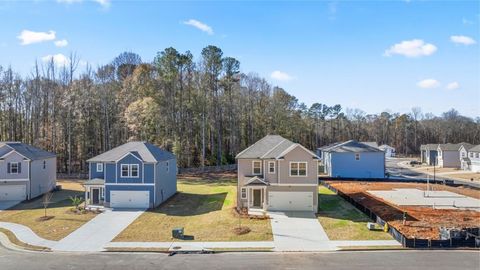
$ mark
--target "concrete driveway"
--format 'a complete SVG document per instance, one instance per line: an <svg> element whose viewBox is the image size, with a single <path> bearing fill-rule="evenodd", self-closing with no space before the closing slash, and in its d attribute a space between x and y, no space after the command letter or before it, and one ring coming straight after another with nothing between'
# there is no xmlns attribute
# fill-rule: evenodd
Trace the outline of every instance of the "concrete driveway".
<svg viewBox="0 0 480 270"><path fill-rule="evenodd" d="M271 218L272 231L275 245L275 250L280 251L328 251L338 249L335 245L330 242L326 233L313 212L268 212L268 214Z"/></svg>
<svg viewBox="0 0 480 270"><path fill-rule="evenodd" d="M84 251L88 252L99 251L104 251L104 246L112 240L143 213L146 210L127 210L117 211L107 210L100 214L78 229L58 242L52 249L56 251Z"/></svg>
<svg viewBox="0 0 480 270"><path fill-rule="evenodd" d="M0 201L0 212L7 209L12 207L20 203L22 201Z"/></svg>

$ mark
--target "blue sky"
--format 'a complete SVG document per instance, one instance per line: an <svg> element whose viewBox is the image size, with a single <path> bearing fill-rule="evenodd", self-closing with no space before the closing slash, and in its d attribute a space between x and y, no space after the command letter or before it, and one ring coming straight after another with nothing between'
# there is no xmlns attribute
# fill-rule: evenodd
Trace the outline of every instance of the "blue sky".
<svg viewBox="0 0 480 270"><path fill-rule="evenodd" d="M95 67L109 62L122 51L132 51L138 53L144 61L151 61L158 51L170 46L182 51L190 50L198 58L201 49L209 44L219 46L226 55L240 59L242 72L255 72L282 87L308 105L313 103L340 104L345 108L358 108L368 113L378 113L385 110L393 112L409 112L412 107L421 107L423 111L438 114L453 108L468 116L475 117L480 116L480 1L472 1L248 1L169 1L61 0L55 1L0 1L0 65L11 66L22 74L29 74L34 62L55 55L59 65L70 52L76 52L82 59Z"/></svg>

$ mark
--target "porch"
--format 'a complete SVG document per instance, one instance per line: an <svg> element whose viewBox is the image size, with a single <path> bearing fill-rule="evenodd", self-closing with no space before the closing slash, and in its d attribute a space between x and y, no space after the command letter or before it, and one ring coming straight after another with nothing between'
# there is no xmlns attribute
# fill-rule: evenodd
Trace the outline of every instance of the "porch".
<svg viewBox="0 0 480 270"><path fill-rule="evenodd" d="M95 178L87 181L84 183L85 193L85 208L102 208L104 204L105 192L104 184L104 180L102 179Z"/></svg>

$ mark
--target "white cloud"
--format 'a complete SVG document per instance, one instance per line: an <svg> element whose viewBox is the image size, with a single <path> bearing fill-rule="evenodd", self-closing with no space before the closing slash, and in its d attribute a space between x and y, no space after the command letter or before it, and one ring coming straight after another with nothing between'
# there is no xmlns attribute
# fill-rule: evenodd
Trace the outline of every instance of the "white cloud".
<svg viewBox="0 0 480 270"><path fill-rule="evenodd" d="M68 41L65 39L61 40L58 40L54 41L55 46L58 47L64 47L68 45Z"/></svg>
<svg viewBox="0 0 480 270"><path fill-rule="evenodd" d="M189 25L194 27L200 30L209 34L209 35L213 35L214 33L212 28L208 25L204 23L194 19L191 19L187 21L182 22L186 25Z"/></svg>
<svg viewBox="0 0 480 270"><path fill-rule="evenodd" d="M424 79L426 80L419 81L417 84L418 87L426 89L436 88L440 86L440 82L434 79Z"/></svg>
<svg viewBox="0 0 480 270"><path fill-rule="evenodd" d="M47 32L36 32L28 30L24 30L16 37L21 41L20 45L25 45L47 41L50 41L55 39L56 32L52 30L51 30Z"/></svg>
<svg viewBox="0 0 480 270"><path fill-rule="evenodd" d="M460 86L461 85L457 82L453 82L449 83L446 87L446 89L451 90L458 89Z"/></svg>
<svg viewBox="0 0 480 270"><path fill-rule="evenodd" d="M102 6L106 8L110 7L111 1L109 0L93 0Z"/></svg>
<svg viewBox="0 0 480 270"><path fill-rule="evenodd" d="M54 64L61 67L68 65L70 62L70 61L65 55L61 54L56 54L54 55L48 55L41 58L43 62L47 63L53 60Z"/></svg>
<svg viewBox="0 0 480 270"><path fill-rule="evenodd" d="M431 55L437 51L437 48L434 44L426 43L422 40L418 39L413 40L403 41L390 47L389 49L384 52L384 56L390 56L396 54L403 55L407 57L418 57Z"/></svg>
<svg viewBox="0 0 480 270"><path fill-rule="evenodd" d="M285 81L290 81L294 79L292 76L284 72L276 70L271 73L271 78L276 79L274 80Z"/></svg>
<svg viewBox="0 0 480 270"><path fill-rule="evenodd" d="M459 44L467 45L471 45L476 44L476 41L472 38L467 36L463 36L459 35L461 36L451 36L450 39L453 42Z"/></svg>

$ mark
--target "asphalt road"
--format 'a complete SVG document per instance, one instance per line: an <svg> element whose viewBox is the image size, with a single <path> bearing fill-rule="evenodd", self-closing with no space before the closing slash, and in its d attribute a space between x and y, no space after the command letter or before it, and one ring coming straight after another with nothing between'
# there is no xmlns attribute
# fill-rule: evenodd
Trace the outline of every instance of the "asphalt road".
<svg viewBox="0 0 480 270"><path fill-rule="evenodd" d="M348 251L324 253L233 253L211 254L186 254L170 256L159 253L93 253L89 254L57 253L42 253L13 251L0 247L0 270L11 270L34 269L38 270L51 269L55 270L86 269L90 270L101 269L129 270L142 269L270 269L334 269L338 270L365 269L379 269L440 270L454 269L471 270L480 270L480 251L456 251L452 250L426 251L411 250L407 251L376 251L358 252Z"/></svg>

